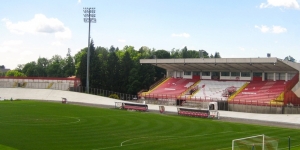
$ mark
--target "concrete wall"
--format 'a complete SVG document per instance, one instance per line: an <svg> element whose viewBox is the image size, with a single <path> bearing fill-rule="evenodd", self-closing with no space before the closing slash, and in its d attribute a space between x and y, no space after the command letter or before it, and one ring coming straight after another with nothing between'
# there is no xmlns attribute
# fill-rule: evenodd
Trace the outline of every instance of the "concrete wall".
<svg viewBox="0 0 300 150"><path fill-rule="evenodd" d="M229 110L230 111L244 112L253 113L257 113L274 114L282 114L283 112L283 108L281 107L277 107L271 106L273 107L267 106L257 106L249 105L233 104L228 104Z"/></svg>
<svg viewBox="0 0 300 150"><path fill-rule="evenodd" d="M295 106L293 107L285 107L283 108L283 112L286 114L299 114L300 112L300 107L299 106Z"/></svg>

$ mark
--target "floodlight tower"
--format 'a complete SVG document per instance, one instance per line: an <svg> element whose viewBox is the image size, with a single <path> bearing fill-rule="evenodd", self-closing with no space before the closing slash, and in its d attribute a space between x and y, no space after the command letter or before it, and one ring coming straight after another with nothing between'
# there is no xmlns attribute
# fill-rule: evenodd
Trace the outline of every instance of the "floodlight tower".
<svg viewBox="0 0 300 150"><path fill-rule="evenodd" d="M90 33L91 23L96 23L96 15L95 13L96 11L94 7L84 7L83 9L84 15L83 13L84 18L83 19L85 23L89 23L88 40L88 44L87 61L87 68L86 85L86 92L89 93L89 70L90 54Z"/></svg>

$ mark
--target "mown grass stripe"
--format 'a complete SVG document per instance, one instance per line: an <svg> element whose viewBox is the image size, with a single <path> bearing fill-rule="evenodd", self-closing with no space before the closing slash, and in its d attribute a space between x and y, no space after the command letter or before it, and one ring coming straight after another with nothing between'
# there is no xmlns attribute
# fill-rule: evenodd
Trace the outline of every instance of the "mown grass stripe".
<svg viewBox="0 0 300 150"><path fill-rule="evenodd" d="M210 119L206 119L173 115L161 115L157 113L149 113L133 112L116 109L111 109L86 106L63 104L55 102L27 101L2 101L0 104L0 144L17 149L28 150L37 149L50 150L54 149L61 150L70 149L74 150L91 149L107 149L111 150L116 149L141 149L145 150L150 149L203 149L207 150L220 149L225 150L231 147L231 140L254 135L263 134L278 140L280 149L285 149L287 146L287 137L291 136L292 145L295 149L300 143L300 130L296 129L283 128L228 122L215 121ZM28 116L42 119L54 119L49 121L48 125L26 125L26 123L35 124L34 120L23 120L15 116ZM62 116L81 119L78 123L66 124L66 122L71 120ZM55 116L58 118L47 118L47 116ZM11 124L4 124L5 121Z"/></svg>

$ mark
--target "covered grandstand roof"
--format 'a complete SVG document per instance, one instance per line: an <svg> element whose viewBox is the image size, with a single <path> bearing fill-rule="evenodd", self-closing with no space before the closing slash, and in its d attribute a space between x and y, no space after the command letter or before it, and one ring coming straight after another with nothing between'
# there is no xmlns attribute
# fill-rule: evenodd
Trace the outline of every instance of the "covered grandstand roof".
<svg viewBox="0 0 300 150"><path fill-rule="evenodd" d="M262 72L275 71L294 72L298 72L300 67L300 63L293 63L282 60L277 58L272 57L270 58L196 58L174 59L141 59L140 62L142 64L150 64L155 65L158 67L163 68L170 71L251 71Z"/></svg>

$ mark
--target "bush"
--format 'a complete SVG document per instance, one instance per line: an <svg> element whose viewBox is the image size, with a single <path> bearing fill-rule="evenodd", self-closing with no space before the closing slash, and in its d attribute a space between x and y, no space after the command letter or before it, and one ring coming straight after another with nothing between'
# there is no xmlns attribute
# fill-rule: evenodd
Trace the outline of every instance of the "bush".
<svg viewBox="0 0 300 150"><path fill-rule="evenodd" d="M113 94L109 95L109 98L119 99L119 96L116 94Z"/></svg>

